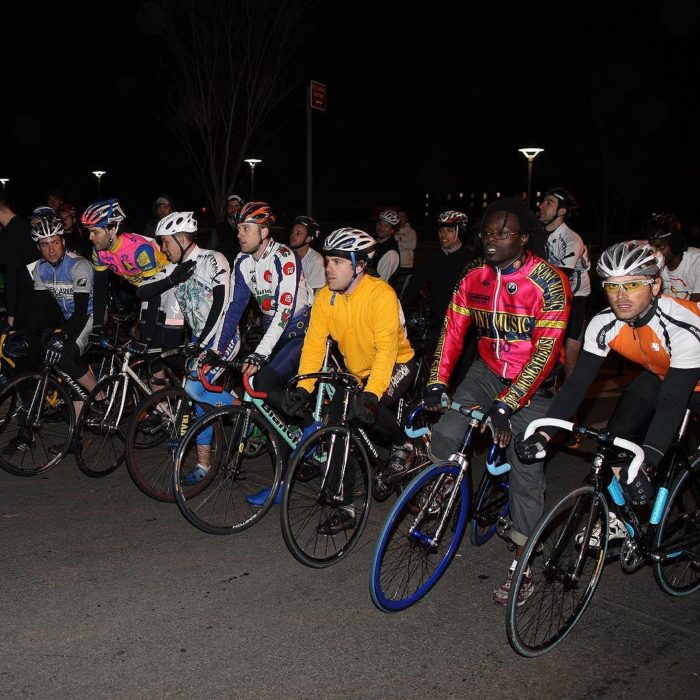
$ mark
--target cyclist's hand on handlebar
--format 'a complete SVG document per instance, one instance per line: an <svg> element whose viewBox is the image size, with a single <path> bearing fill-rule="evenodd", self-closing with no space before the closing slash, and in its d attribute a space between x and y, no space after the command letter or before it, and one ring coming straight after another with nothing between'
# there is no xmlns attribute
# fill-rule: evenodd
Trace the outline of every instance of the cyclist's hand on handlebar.
<svg viewBox="0 0 700 700"><path fill-rule="evenodd" d="M186 261L178 263L170 274L169 279L174 287L175 286L187 280L193 273L197 262L193 260L186 260Z"/></svg>
<svg viewBox="0 0 700 700"><path fill-rule="evenodd" d="M64 349L64 338L60 333L52 337L47 341L46 348L46 363L53 366L60 362Z"/></svg>
<svg viewBox="0 0 700 700"><path fill-rule="evenodd" d="M550 437L546 434L538 431L534 433L526 439L524 439L524 433L519 433L515 438L515 451L523 462L532 462L546 459L548 444Z"/></svg>
<svg viewBox="0 0 700 700"><path fill-rule="evenodd" d="M266 363L266 357L254 352L249 354L244 359L243 357L242 373L249 377L251 376L261 369Z"/></svg>
<svg viewBox="0 0 700 700"><path fill-rule="evenodd" d="M482 434L488 427L492 431L493 437L493 442L502 448L507 447L511 439L511 427L509 418L512 414L511 408L504 403L499 401L495 401L485 414L485 419L481 429Z"/></svg>
<svg viewBox="0 0 700 700"><path fill-rule="evenodd" d="M365 425L372 425L376 422L379 400L376 395L370 392L363 392L359 395L354 397L349 412L349 419L354 420Z"/></svg>
<svg viewBox="0 0 700 700"><path fill-rule="evenodd" d="M445 397L445 401L449 401L449 397L447 393L447 386L441 383L433 383L426 386L423 395L423 404L426 409L430 411L444 411L443 401L443 397Z"/></svg>
<svg viewBox="0 0 700 700"><path fill-rule="evenodd" d="M655 491L650 478L656 472L656 466L645 458L645 460L634 475L629 472L629 464L621 468L620 473L620 482L626 498L632 505L636 507L645 505L653 499Z"/></svg>
<svg viewBox="0 0 700 700"><path fill-rule="evenodd" d="M304 415L305 410L311 400L311 395L308 391L301 387L286 390L282 395L281 404L282 411L291 417L299 417Z"/></svg>

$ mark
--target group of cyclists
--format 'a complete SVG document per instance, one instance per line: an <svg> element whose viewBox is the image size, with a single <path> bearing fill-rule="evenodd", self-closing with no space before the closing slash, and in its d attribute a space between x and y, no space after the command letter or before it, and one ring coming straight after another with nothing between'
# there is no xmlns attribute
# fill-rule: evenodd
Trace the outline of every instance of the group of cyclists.
<svg viewBox="0 0 700 700"><path fill-rule="evenodd" d="M578 205L570 191L553 187L534 212L518 197L492 201L475 228L463 212L444 211L435 222L440 250L426 258L427 269L418 264L403 289L398 291L381 274L395 253L390 227L399 214L389 209L380 214L377 236L351 226L336 229L323 238L320 254L312 245L320 235L319 223L306 216L295 219L288 246L273 239L274 212L268 203L231 198L231 235L237 236L235 257L197 246L198 223L192 211L173 211L158 221L153 238L120 230L126 214L116 198L90 204L79 217L92 245L91 261L66 246L64 219L47 206L33 212L31 233L39 258L28 267L34 290L33 337L45 348L45 362L58 365L89 392L96 384L87 360L90 342L98 340L108 320L110 273L132 284L140 305L139 339L142 349L180 347L186 334L189 345L185 389L198 406L230 404L239 400L234 391L213 393L204 386L195 369L212 365L212 358L242 360L241 372L251 378L274 408L312 428L308 410L315 387L313 380L288 383L293 376L321 370L329 337L334 340L345 368L361 384L350 410L350 419L378 431L391 442L387 472L398 473L409 468L415 455L395 407L414 381L415 350L407 333L403 306L419 294L421 285L432 287L431 324L435 332L430 375L423 389L423 405L436 413L429 450L433 460L448 460L457 449L467 418L444 409L452 397L461 404L482 406L486 415L482 428L505 453L510 464L510 536L516 555L501 586L493 592L493 603L507 604L516 562L544 509L546 455L555 431L541 430L524 440L527 424L538 418L572 418L611 349L641 368L624 393L609 425L613 433L643 443L646 463L636 471L621 466L620 479L635 506L645 507L654 497L652 481L688 407L696 410L700 376L700 281L695 289L696 257L680 242L677 219L657 214L642 229L645 239L618 242L602 252L595 268L608 305L585 323L591 263L584 241L565 222ZM241 326L251 301L259 310L263 326L261 339L241 357ZM356 526L353 508L341 505L325 525L328 536ZM191 486L205 477L209 468L208 447L203 439L195 468L183 477ZM59 329L42 327L47 300L54 300L63 319ZM610 522L611 537L625 538L625 523ZM476 253L464 246L468 232L476 230ZM269 492L250 497L251 505L267 501ZM518 592L523 602L533 590L524 584ZM209 369L208 381L216 382L222 369ZM466 354L470 359L465 370L456 371ZM378 267L377 255L390 253Z"/></svg>

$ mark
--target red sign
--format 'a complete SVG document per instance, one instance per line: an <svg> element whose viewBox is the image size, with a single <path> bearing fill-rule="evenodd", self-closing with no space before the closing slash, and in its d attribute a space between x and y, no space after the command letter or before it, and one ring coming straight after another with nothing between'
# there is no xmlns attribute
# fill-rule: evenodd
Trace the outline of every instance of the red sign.
<svg viewBox="0 0 700 700"><path fill-rule="evenodd" d="M327 92L326 85L315 81L310 81L310 105L312 109L316 109L325 112L326 110L326 100Z"/></svg>

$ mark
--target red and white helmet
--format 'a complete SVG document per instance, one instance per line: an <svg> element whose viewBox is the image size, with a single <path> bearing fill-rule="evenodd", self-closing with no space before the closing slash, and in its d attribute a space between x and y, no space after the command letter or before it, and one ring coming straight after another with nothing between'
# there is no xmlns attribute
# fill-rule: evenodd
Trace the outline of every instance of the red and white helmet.
<svg viewBox="0 0 700 700"><path fill-rule="evenodd" d="M349 227L345 227L333 231L325 240L323 246L324 254L328 256L337 256L347 258L351 258L353 253L356 259L371 259L374 255L376 244L376 240L369 234L361 230Z"/></svg>
<svg viewBox="0 0 700 700"><path fill-rule="evenodd" d="M125 214L117 199L111 199L92 204L84 211L81 217L81 224L87 227L102 228L106 228L114 225L118 226L125 218Z"/></svg>

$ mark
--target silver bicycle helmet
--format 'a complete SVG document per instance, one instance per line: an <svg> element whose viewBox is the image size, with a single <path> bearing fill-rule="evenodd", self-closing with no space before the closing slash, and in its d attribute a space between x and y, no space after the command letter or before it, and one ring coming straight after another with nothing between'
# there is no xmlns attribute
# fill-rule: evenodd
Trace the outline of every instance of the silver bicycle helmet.
<svg viewBox="0 0 700 700"><path fill-rule="evenodd" d="M353 252L357 259L361 259L365 258L370 259L373 257L376 245L376 240L367 233L361 230L349 227L344 227L334 231L324 240L323 249L325 255L336 255L342 257L349 258Z"/></svg>
<svg viewBox="0 0 700 700"><path fill-rule="evenodd" d="M378 219L384 221L390 225L394 227L399 226L399 219L398 212L392 209L388 209L383 211L379 214Z"/></svg>
<svg viewBox="0 0 700 700"><path fill-rule="evenodd" d="M31 232L32 239L37 242L43 239L52 237L58 235L62 236L64 233L64 228L62 219L55 215L52 217L41 217L32 225Z"/></svg>
<svg viewBox="0 0 700 700"><path fill-rule="evenodd" d="M625 241L609 247L601 254L596 270L599 278L603 280L612 277L639 275L653 276L659 273L660 265L658 257L653 247L646 242L634 241Z"/></svg>

